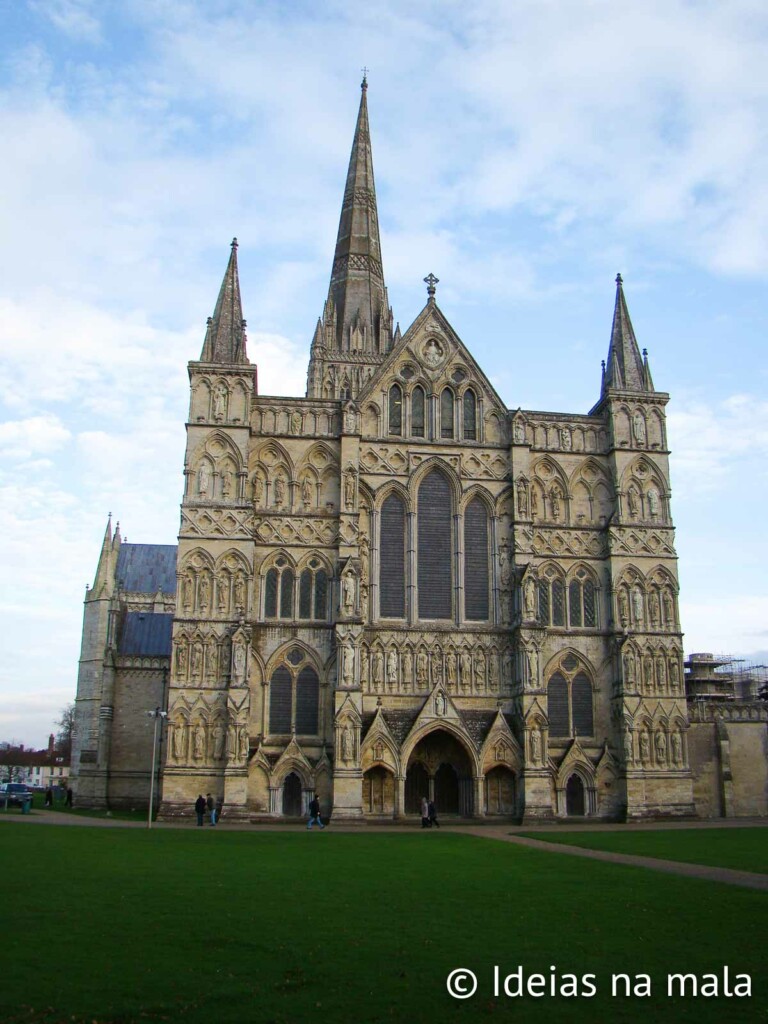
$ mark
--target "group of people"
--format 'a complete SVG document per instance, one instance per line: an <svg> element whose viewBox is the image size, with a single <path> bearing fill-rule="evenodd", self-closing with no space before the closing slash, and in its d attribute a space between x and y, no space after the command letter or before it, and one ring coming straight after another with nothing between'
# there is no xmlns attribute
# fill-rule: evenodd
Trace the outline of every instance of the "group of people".
<svg viewBox="0 0 768 1024"><path fill-rule="evenodd" d="M216 826L220 810L216 802L209 792L205 798L201 793L194 804L197 817L197 826L204 826L204 819L207 812L210 819L210 826Z"/></svg>
<svg viewBox="0 0 768 1024"><path fill-rule="evenodd" d="M421 826L423 828L440 827L437 817L435 803L424 796L421 802L421 817L422 821Z"/></svg>

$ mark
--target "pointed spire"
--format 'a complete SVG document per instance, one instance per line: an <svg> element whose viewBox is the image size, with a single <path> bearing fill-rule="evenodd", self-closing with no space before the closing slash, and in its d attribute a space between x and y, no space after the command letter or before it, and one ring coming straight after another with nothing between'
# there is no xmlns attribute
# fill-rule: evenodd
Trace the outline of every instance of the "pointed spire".
<svg viewBox="0 0 768 1024"><path fill-rule="evenodd" d="M108 516L108 520L105 531L93 585L87 596L98 597L111 595L113 586L113 566L115 558L111 517L111 511ZM119 527L114 539L119 539Z"/></svg>
<svg viewBox="0 0 768 1024"><path fill-rule="evenodd" d="M231 252L213 316L208 318L206 335L200 361L205 362L232 364L248 363L246 349L245 322L243 318L237 261L238 242L235 237L231 244Z"/></svg>
<svg viewBox="0 0 768 1024"><path fill-rule="evenodd" d="M608 389L614 389L634 391L652 391L653 387L643 362L632 325L623 291L623 281L620 273L616 278L616 298L608 357L602 380L601 398L605 396Z"/></svg>

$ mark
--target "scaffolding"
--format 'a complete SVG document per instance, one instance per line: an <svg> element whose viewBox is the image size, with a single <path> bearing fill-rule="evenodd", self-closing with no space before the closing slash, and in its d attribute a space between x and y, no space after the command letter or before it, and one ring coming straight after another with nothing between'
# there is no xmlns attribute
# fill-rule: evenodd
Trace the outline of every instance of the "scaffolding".
<svg viewBox="0 0 768 1024"><path fill-rule="evenodd" d="M768 666L729 654L691 653L684 663L685 671L686 691L689 701L719 701L723 702L768 700Z"/></svg>

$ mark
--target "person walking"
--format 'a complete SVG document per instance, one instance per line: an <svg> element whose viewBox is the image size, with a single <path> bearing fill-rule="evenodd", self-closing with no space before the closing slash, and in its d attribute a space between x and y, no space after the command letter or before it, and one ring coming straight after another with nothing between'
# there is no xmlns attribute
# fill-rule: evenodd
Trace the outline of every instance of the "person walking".
<svg viewBox="0 0 768 1024"><path fill-rule="evenodd" d="M197 799L194 806L197 817L197 824L199 827L203 826L203 819L206 808L206 801L202 794L200 794Z"/></svg>
<svg viewBox="0 0 768 1024"><path fill-rule="evenodd" d="M313 824L316 822L321 830L325 827L322 823L320 817L320 804L317 796L314 796L309 805L310 818L307 826L307 830L311 830Z"/></svg>
<svg viewBox="0 0 768 1024"><path fill-rule="evenodd" d="M423 828L431 828L429 816L429 803L426 796L422 798L421 805L421 817L422 821L421 826Z"/></svg>
<svg viewBox="0 0 768 1024"><path fill-rule="evenodd" d="M210 822L211 826L215 826L217 821L217 815L216 804L211 794L209 792L206 798L206 804L210 817Z"/></svg>
<svg viewBox="0 0 768 1024"><path fill-rule="evenodd" d="M45 794L44 807L53 807L53 790L50 786L45 789Z"/></svg>
<svg viewBox="0 0 768 1024"><path fill-rule="evenodd" d="M66 797L65 806L69 807L73 807L73 791L71 787L66 788Z"/></svg>
<svg viewBox="0 0 768 1024"><path fill-rule="evenodd" d="M436 809L434 801L430 800L428 804L428 815L430 827L435 827L440 828L440 826L437 818Z"/></svg>

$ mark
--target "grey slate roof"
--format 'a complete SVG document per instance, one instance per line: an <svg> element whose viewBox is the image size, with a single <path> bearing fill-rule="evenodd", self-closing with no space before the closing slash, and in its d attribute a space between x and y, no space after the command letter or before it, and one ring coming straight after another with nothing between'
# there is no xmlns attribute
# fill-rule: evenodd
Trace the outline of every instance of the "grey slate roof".
<svg viewBox="0 0 768 1024"><path fill-rule="evenodd" d="M126 612L121 625L118 643L118 653L122 655L141 656L170 656L173 613Z"/></svg>
<svg viewBox="0 0 768 1024"><path fill-rule="evenodd" d="M176 594L176 569L177 547L173 545L139 544L122 543L119 550L116 573L116 580L122 591L155 594L158 590L166 594Z"/></svg>

